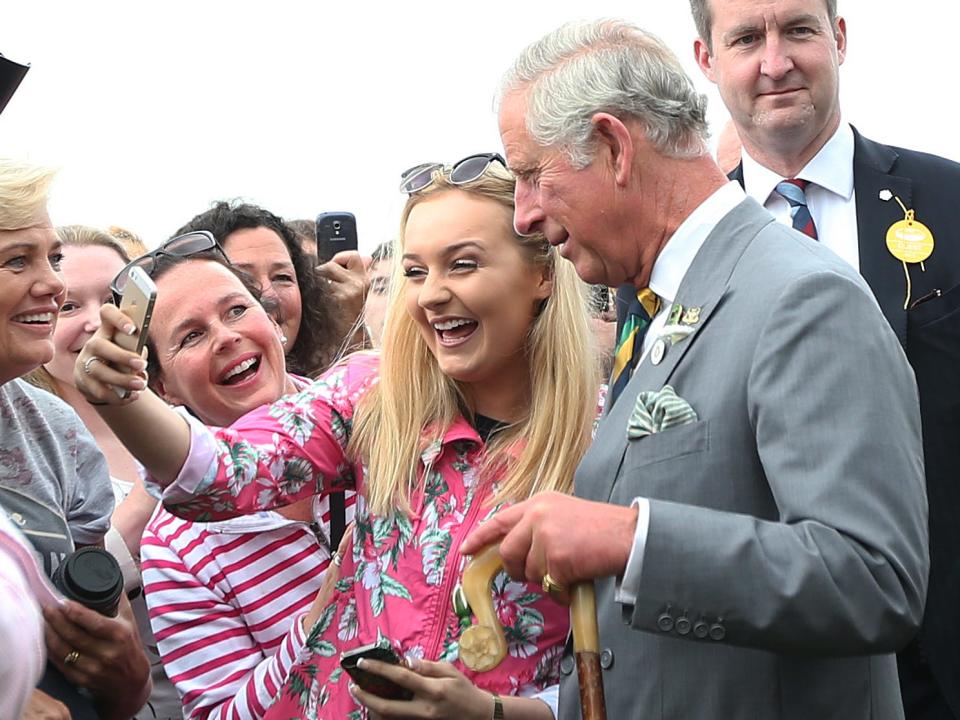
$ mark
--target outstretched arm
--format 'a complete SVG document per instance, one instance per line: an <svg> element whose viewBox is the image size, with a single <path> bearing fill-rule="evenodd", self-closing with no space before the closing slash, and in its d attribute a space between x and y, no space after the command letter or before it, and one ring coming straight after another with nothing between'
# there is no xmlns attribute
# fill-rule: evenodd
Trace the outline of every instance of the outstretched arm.
<svg viewBox="0 0 960 720"><path fill-rule="evenodd" d="M203 521L229 518L252 510L273 509L316 494L354 488L351 462L345 457L354 400L376 377L376 358L370 357L345 362L304 390L252 411L227 428L210 428L171 409L158 397L142 387L143 379L131 374L140 360L109 341L114 328L124 328L123 316L114 308L105 306L100 313L105 323L80 354L75 373L78 387L92 401L119 437L148 470L149 480L163 492L164 505L183 517ZM126 400L119 399L111 386L141 389ZM132 372L120 372L101 361L88 361L98 357L117 366L127 366ZM350 368L356 368L353 385L349 385Z"/></svg>
<svg viewBox="0 0 960 720"><path fill-rule="evenodd" d="M117 437L159 484L165 485L175 478L187 458L190 448L190 431L186 422L161 399L147 388L144 373L147 364L143 358L116 345L112 340L115 333L130 332L134 327L131 321L113 305L107 304L100 309L101 327L85 344L78 357L74 371L75 384L87 401L96 406L99 413ZM121 398L116 391L117 387L129 391L127 398Z"/></svg>

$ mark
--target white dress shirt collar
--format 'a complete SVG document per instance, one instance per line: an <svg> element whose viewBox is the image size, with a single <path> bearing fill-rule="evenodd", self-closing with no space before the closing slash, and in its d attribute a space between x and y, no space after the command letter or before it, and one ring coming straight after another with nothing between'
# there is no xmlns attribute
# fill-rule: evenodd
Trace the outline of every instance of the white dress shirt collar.
<svg viewBox="0 0 960 720"><path fill-rule="evenodd" d="M662 308L669 308L669 304L675 300L681 283L695 257L709 234L719 221L746 197L738 183L731 181L717 190L695 209L681 224L667 242L657 258L651 273L649 286L663 301Z"/></svg>
<svg viewBox="0 0 960 720"><path fill-rule="evenodd" d="M827 190L846 200L850 199L854 190L853 157L854 153L854 138L852 129L849 125L841 121L835 133L820 150L796 176ZM785 178L761 165L744 149L742 156L742 165L744 184L748 194L762 205L766 205L768 199L778 183Z"/></svg>

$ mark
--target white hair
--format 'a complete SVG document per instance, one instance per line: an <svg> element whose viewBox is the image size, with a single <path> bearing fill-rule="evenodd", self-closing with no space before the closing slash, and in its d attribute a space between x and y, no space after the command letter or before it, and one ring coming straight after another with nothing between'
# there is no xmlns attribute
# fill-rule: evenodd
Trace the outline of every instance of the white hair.
<svg viewBox="0 0 960 720"><path fill-rule="evenodd" d="M616 19L567 23L526 48L502 80L499 97L523 90L527 98L526 128L532 138L541 146L563 148L573 166L581 169L591 162L594 150L592 117L599 112L609 113L621 119L637 119L645 127L647 137L660 152L675 157L696 157L707 152L706 97L697 91L674 55L658 38L631 24Z"/></svg>
<svg viewBox="0 0 960 720"><path fill-rule="evenodd" d="M7 158L0 158L0 230L18 230L30 226L42 212L46 210L49 186L55 174L54 170Z"/></svg>

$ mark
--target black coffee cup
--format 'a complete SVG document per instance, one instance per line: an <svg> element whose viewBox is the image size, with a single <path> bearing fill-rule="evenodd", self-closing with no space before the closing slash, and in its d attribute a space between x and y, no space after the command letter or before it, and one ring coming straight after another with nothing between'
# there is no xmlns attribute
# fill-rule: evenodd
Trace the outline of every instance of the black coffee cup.
<svg viewBox="0 0 960 720"><path fill-rule="evenodd" d="M116 617L120 596L123 590L123 577L119 565L112 555L99 547L84 547L67 556L54 572L51 579L66 598L73 600L105 616Z"/></svg>

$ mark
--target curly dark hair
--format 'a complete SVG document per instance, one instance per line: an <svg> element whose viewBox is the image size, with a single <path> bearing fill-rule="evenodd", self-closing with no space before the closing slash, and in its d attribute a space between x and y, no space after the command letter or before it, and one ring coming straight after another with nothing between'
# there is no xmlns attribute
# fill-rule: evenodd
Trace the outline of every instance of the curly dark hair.
<svg viewBox="0 0 960 720"><path fill-rule="evenodd" d="M307 219L295 219L286 221L287 226L294 232L300 242L301 249L308 255L313 255L316 259L317 251L317 243L315 222Z"/></svg>
<svg viewBox="0 0 960 720"><path fill-rule="evenodd" d="M341 343L337 321L337 308L315 272L312 260L302 249L295 233L282 218L259 206L247 203L219 201L210 209L196 216L177 231L177 235L198 230L210 231L222 246L227 237L235 231L263 227L273 231L281 238L291 258L302 299L301 324L292 348L287 354L288 371L311 377L326 368L335 358Z"/></svg>

